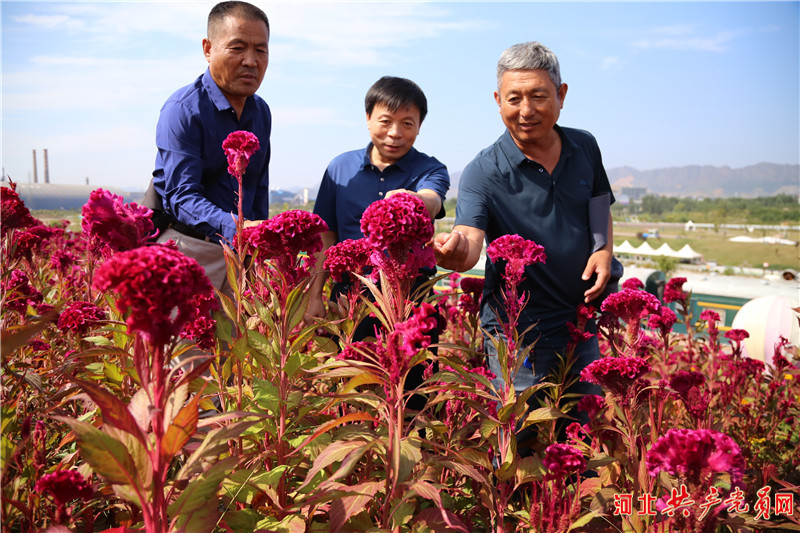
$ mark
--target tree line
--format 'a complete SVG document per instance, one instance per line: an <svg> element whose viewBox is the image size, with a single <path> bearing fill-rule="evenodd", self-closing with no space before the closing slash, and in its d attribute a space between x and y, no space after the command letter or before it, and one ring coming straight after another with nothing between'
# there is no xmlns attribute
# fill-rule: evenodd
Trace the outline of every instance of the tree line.
<svg viewBox="0 0 800 533"><path fill-rule="evenodd" d="M634 202L624 205L618 202L611 207L614 218L636 216L644 220L671 222L684 222L689 219L699 222L758 224L798 224L800 220L800 205L798 197L786 194L775 195L775 196L752 198L699 198L649 195L643 196L640 202Z"/></svg>

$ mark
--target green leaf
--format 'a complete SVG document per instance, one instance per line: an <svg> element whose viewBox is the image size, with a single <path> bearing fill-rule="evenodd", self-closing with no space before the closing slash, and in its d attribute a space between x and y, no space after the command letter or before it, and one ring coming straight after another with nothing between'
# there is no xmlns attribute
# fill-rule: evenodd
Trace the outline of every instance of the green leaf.
<svg viewBox="0 0 800 533"><path fill-rule="evenodd" d="M523 421L519 429L520 430L529 426L535 424L560 418L570 418L570 417L558 409L550 407L544 407L533 410L529 413Z"/></svg>
<svg viewBox="0 0 800 533"><path fill-rule="evenodd" d="M205 464L210 460L214 460L222 454L228 452L228 441L239 437L246 429L255 424L258 420L247 420L237 422L210 430L199 446L188 459L176 476L176 480L185 480L190 478L193 474L201 472Z"/></svg>
<svg viewBox="0 0 800 533"><path fill-rule="evenodd" d="M167 429L161 441L161 454L166 460L170 460L177 455L195 432L199 418L199 411L198 406L200 395L195 395L177 414Z"/></svg>
<svg viewBox="0 0 800 533"><path fill-rule="evenodd" d="M406 438L401 440L400 451L400 462L398 472L398 480L402 482L408 479L412 473L416 465L422 462L422 455L418 439Z"/></svg>
<svg viewBox="0 0 800 533"><path fill-rule="evenodd" d="M222 481L240 460L235 457L229 457L214 464L209 470L190 482L181 492L176 501L168 506L168 515L173 518L176 526L187 533L204 533L213 531L218 517L217 500L217 492Z"/></svg>
<svg viewBox="0 0 800 533"><path fill-rule="evenodd" d="M78 446L80 455L97 473L112 483L126 484L136 486L138 482L138 477L134 461L124 444L96 428L90 424L66 417L54 416L53 418L66 424L72 429L78 439Z"/></svg>
<svg viewBox="0 0 800 533"><path fill-rule="evenodd" d="M111 393L103 388L93 383L73 378L73 382L86 392L95 404L100 408L103 420L103 422L121 430L126 431L138 439L144 444L145 442L145 437L142 429L128 409L128 406Z"/></svg>
<svg viewBox="0 0 800 533"><path fill-rule="evenodd" d="M300 488L311 482L316 474L328 466L335 462L342 461L347 457L354 452L360 457L374 444L360 440L354 441L335 441L324 449L315 460L304 481Z"/></svg>
<svg viewBox="0 0 800 533"><path fill-rule="evenodd" d="M375 481L356 484L349 488L350 493L346 496L333 500L330 504L330 519L331 531L339 531L346 523L351 518L364 510L368 503L370 503L378 492L385 484L381 482Z"/></svg>

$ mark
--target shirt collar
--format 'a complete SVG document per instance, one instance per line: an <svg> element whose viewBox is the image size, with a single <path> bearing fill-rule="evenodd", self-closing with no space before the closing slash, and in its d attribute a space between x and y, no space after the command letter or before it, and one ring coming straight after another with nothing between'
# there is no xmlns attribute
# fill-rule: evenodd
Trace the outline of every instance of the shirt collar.
<svg viewBox="0 0 800 533"><path fill-rule="evenodd" d="M522 165L529 160L516 144L511 136L510 132L506 129L500 140L501 147L511 162L518 166ZM576 145L564 133L561 127L556 124L554 128L561 138L562 146L560 160L566 159L574 152Z"/></svg>
<svg viewBox="0 0 800 533"><path fill-rule="evenodd" d="M407 171L413 164L416 159L419 152L413 146L404 156L394 163L385 168L388 168L396 166L403 171ZM362 169L373 165L370 156L371 150L374 146L372 142L370 142L365 149Z"/></svg>
<svg viewBox="0 0 800 533"><path fill-rule="evenodd" d="M210 73L210 69L207 69L202 78L203 85L208 94L210 99L219 111L233 110L233 107L214 80ZM248 114L248 110L253 104L254 98L251 96L246 99L240 120L244 118Z"/></svg>

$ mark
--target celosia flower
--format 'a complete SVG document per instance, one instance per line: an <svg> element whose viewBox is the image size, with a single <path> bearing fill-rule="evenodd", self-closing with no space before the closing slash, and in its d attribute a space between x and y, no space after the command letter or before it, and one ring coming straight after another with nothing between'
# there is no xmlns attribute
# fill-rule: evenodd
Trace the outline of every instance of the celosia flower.
<svg viewBox="0 0 800 533"><path fill-rule="evenodd" d="M216 321L203 312L198 312L192 321L191 319L184 328L182 335L186 338L194 340L200 349L211 351L215 345ZM195 309L213 311L219 306L213 294L198 294L194 296L194 302Z"/></svg>
<svg viewBox="0 0 800 533"><path fill-rule="evenodd" d="M430 249L425 250L424 246L433 236L433 225L424 203L419 197L406 193L399 193L385 199L374 202L365 210L362 216L360 226L367 241L377 253L373 254L373 262L380 267L388 266L384 260L384 253L388 253L389 258L399 267L409 261L414 262L414 274L422 266L433 266L435 262Z"/></svg>
<svg viewBox="0 0 800 533"><path fill-rule="evenodd" d="M603 302L600 309L605 312L609 312L618 317L627 323L636 322L651 314L659 311L660 304L657 298L648 292L634 289L623 289L622 291L610 294Z"/></svg>
<svg viewBox="0 0 800 533"><path fill-rule="evenodd" d="M461 420L464 413L464 399L468 399L476 402L480 401L490 415L496 416L497 412L497 402L493 400L483 401L477 392L471 392L463 390L452 390L451 394L456 397L448 400L445 405L445 416L444 421L447 426L452 427ZM469 373L480 375L491 381L496 377L494 373L482 366L478 366L468 370ZM475 381L475 388L484 391L488 389L479 381ZM445 366L442 371L455 371L452 367Z"/></svg>
<svg viewBox="0 0 800 533"><path fill-rule="evenodd" d="M621 287L622 289L643 290L645 287L644 283L638 278L632 277L627 279L622 283Z"/></svg>
<svg viewBox="0 0 800 533"><path fill-rule="evenodd" d="M59 329L64 332L71 332L78 336L84 335L87 331L93 327L99 322L107 318L106 312L92 303L79 301L71 303L60 313L57 324Z"/></svg>
<svg viewBox="0 0 800 533"><path fill-rule="evenodd" d="M542 461L543 464L550 472L543 477L547 480L564 480L569 474L580 472L586 467L586 461L581 452L576 448L567 444L555 443L547 447L545 451L545 456Z"/></svg>
<svg viewBox="0 0 800 533"><path fill-rule="evenodd" d="M326 250L325 254L324 269L329 272L333 280L337 282L344 282L348 281L348 274L352 273L363 275L369 263L370 253L370 247L366 239L347 239L332 246Z"/></svg>
<svg viewBox="0 0 800 533"><path fill-rule="evenodd" d="M418 306L414 308L411 315L406 321L395 324L394 331L399 334L400 347L408 357L413 357L420 350L427 348L431 344L430 333L438 327L438 314L435 307L425 301Z"/></svg>
<svg viewBox="0 0 800 533"><path fill-rule="evenodd" d="M679 302L683 303L689 296L689 293L683 291L683 284L688 280L684 277L673 277L666 284L663 296L664 303Z"/></svg>
<svg viewBox="0 0 800 533"><path fill-rule="evenodd" d="M45 351L51 349L51 345L50 344L38 339L34 339L29 342L28 345L33 351Z"/></svg>
<svg viewBox="0 0 800 533"><path fill-rule="evenodd" d="M462 294L459 298L458 307L468 313L478 313L480 302L484 287L485 279L476 277L462 277L459 284Z"/></svg>
<svg viewBox="0 0 800 533"><path fill-rule="evenodd" d="M15 257L23 257L31 262L34 255L40 253L53 238L57 236L63 235L64 231L60 228L49 227L42 225L38 225L16 232L14 236L14 240L16 244Z"/></svg>
<svg viewBox="0 0 800 533"><path fill-rule="evenodd" d="M741 329L731 329L726 331L724 335L727 338L735 342L741 342L750 337L749 333L745 330Z"/></svg>
<svg viewBox="0 0 800 533"><path fill-rule="evenodd" d="M239 130L230 133L222 143L222 147L226 155L228 163L228 172L240 182L244 174L249 163L250 158L260 147L259 141L256 135L247 131Z"/></svg>
<svg viewBox="0 0 800 533"><path fill-rule="evenodd" d="M213 298L205 299L202 307L197 306L197 296L208 296L213 294L213 286L197 261L184 255L169 245L155 245L118 253L102 264L97 271L94 283L95 289L117 293L116 304L120 312L129 314L126 322L130 331L139 332L154 345L165 344L182 333L184 326L202 316L208 316L212 307Z"/></svg>
<svg viewBox="0 0 800 533"><path fill-rule="evenodd" d="M637 357L605 357L592 362L582 370L580 375L582 380L599 385L621 399L628 399L633 392L633 386L638 379L651 370L647 360Z"/></svg>
<svg viewBox="0 0 800 533"><path fill-rule="evenodd" d="M59 505L64 505L70 501L76 499L89 500L92 496L94 491L90 483L77 470L59 470L42 476L35 485L35 491L42 493L50 493Z"/></svg>
<svg viewBox="0 0 800 533"><path fill-rule="evenodd" d="M365 353L370 354L377 353L379 345L378 343L369 341L356 341L347 345L337 354L336 359L339 360L347 360L361 362L366 361Z"/></svg>
<svg viewBox="0 0 800 533"><path fill-rule="evenodd" d="M95 252L107 257L116 252L135 249L145 244L153 231L152 212L149 208L132 203L125 204L122 197L101 189L93 190L88 201L83 207L81 226L91 248Z"/></svg>
<svg viewBox="0 0 800 533"><path fill-rule="evenodd" d="M9 309L22 314L26 312L28 305L35 306L43 301L43 296L40 291L30 285L27 273L21 270L15 269L3 284L3 290L6 291L4 305Z"/></svg>
<svg viewBox="0 0 800 533"><path fill-rule="evenodd" d="M695 487L704 485L709 476L718 473L730 474L733 484L739 484L743 479L745 464L744 459L738 446L728 435L713 430L703 429L672 429L656 441L647 455L646 463L649 475L656 476L663 470L674 476L680 476Z"/></svg>
<svg viewBox="0 0 800 533"><path fill-rule="evenodd" d="M689 413L698 418L704 416L707 410L709 401L709 391L703 389L705 378L702 373L691 371L680 371L670 378L670 387L676 391L683 401Z"/></svg>
<svg viewBox="0 0 800 533"><path fill-rule="evenodd" d="M539 262L544 263L546 259L544 248L533 241L527 240L516 234L508 234L497 238L487 246L487 255L493 263L502 260L506 262L504 277L507 283L516 287L521 281L526 266Z"/></svg>
<svg viewBox="0 0 800 533"><path fill-rule="evenodd" d="M658 311L651 314L648 318L648 327L654 330L658 330L662 337L666 337L672 330L672 328L677 321L677 315L669 307L661 305L658 309Z"/></svg>
<svg viewBox="0 0 800 533"><path fill-rule="evenodd" d="M50 266L63 275L76 263L77 257L72 253L67 250L59 249L53 252L50 259Z"/></svg>
<svg viewBox="0 0 800 533"><path fill-rule="evenodd" d="M606 405L605 399L598 395L591 394L583 396L578 402L577 405L577 410L584 412L588 415L589 420L593 420L605 409Z"/></svg>
<svg viewBox="0 0 800 533"><path fill-rule="evenodd" d="M12 188L4 187L0 188L0 219L2 222L0 229L4 237L11 229L16 229L25 228L37 225L41 225L41 222L32 216L30 212L21 199L15 189L16 185L12 183Z"/></svg>

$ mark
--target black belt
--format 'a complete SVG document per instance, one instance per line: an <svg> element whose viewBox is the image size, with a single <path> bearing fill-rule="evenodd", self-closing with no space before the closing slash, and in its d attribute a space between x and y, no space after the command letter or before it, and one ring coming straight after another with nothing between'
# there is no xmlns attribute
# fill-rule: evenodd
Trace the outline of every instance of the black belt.
<svg viewBox="0 0 800 533"><path fill-rule="evenodd" d="M171 228L178 232L182 234L196 239L203 240L207 242L214 242L211 238L201 233L191 226L187 225L175 220L170 225Z"/></svg>

